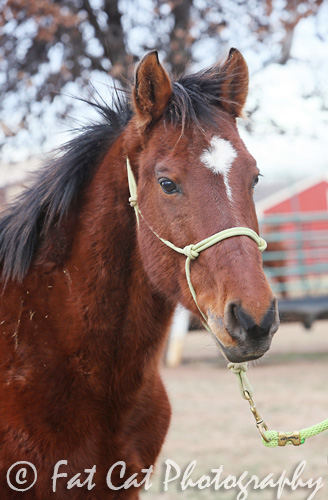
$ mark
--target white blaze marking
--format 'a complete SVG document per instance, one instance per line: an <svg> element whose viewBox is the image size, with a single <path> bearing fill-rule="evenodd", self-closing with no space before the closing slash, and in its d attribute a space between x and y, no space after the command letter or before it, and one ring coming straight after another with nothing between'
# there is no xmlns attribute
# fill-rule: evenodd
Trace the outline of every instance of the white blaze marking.
<svg viewBox="0 0 328 500"><path fill-rule="evenodd" d="M210 140L210 145L202 154L200 158L204 165L208 168L215 174L221 174L223 178L225 184L227 195L230 201L232 201L232 194L231 189L229 183L229 174L232 164L234 160L237 156L237 154L230 142L219 137L215 136Z"/></svg>

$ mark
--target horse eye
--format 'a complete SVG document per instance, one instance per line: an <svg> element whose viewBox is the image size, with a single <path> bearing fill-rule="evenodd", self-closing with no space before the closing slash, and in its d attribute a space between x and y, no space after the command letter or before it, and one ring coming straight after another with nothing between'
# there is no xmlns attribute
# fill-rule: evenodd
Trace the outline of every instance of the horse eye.
<svg viewBox="0 0 328 500"><path fill-rule="evenodd" d="M178 192L178 189L175 183L169 179L165 178L163 178L159 180L159 182L163 190L166 194L172 194Z"/></svg>
<svg viewBox="0 0 328 500"><path fill-rule="evenodd" d="M259 175L258 175L254 178L252 186L253 190L258 183L259 181Z"/></svg>

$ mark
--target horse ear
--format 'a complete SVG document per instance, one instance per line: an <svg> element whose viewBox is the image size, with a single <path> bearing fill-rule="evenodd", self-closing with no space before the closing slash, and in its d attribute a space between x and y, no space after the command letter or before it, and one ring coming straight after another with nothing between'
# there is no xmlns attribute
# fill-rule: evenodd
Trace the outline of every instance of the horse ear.
<svg viewBox="0 0 328 500"><path fill-rule="evenodd" d="M133 91L134 105L138 119L138 123L140 127L145 127L153 120L158 119L163 113L167 105L172 93L172 88L170 80L166 72L160 63L157 51L152 51L145 56L139 64L136 71L135 79L135 83Z"/></svg>
<svg viewBox="0 0 328 500"><path fill-rule="evenodd" d="M220 72L222 77L220 88L220 96L222 99L221 105L230 113L236 116L242 116L243 108L245 104L248 93L249 76L247 64L241 53L236 48L231 48L227 59L222 66Z"/></svg>

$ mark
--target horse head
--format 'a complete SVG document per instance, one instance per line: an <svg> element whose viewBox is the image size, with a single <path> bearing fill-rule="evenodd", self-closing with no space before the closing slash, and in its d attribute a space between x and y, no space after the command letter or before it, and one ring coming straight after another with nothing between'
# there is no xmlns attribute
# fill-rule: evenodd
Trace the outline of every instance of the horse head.
<svg viewBox="0 0 328 500"><path fill-rule="evenodd" d="M259 229L253 199L253 191L259 179L259 170L254 159L246 148L238 133L236 118L241 116L248 92L248 71L246 63L240 52L232 48L226 61L196 74L182 77L178 82L172 84L165 70L160 63L156 51L146 55L137 68L133 96L135 114L126 132L126 150L136 182L139 216L138 245L144 267L154 290L173 303L179 302L198 316L203 312L209 327L224 354L230 361L240 362L258 358L268 350L273 336L279 325L277 303L263 272L261 254L254 240L245 234L226 239L206 249L190 265L191 281L197 300L193 299L185 274L185 256L180 255L162 242L160 238L179 248L187 247L226 229L239 227L248 228L257 233Z"/></svg>

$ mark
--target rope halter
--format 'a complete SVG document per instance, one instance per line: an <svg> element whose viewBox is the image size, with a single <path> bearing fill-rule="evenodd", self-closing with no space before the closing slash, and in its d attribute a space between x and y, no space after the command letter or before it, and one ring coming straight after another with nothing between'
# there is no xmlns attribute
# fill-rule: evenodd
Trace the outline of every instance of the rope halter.
<svg viewBox="0 0 328 500"><path fill-rule="evenodd" d="M196 293L192 284L190 274L190 262L198 258L200 253L217 243L221 242L225 239L237 236L247 236L255 241L260 251L262 252L266 249L267 245L266 241L260 237L256 232L249 228L245 227L236 227L223 230L195 244L190 244L182 248L176 246L171 242L160 237L150 226L144 218L138 206L137 191L137 185L128 157L127 160L127 172L130 195L129 200L130 205L134 208L139 229L139 216L142 218L152 233L167 246L177 252L186 256L185 269L186 277L190 292L197 308L201 315L203 324L207 331L211 332L210 328L208 324L208 320L206 316L200 308L197 302Z"/></svg>
<svg viewBox="0 0 328 500"><path fill-rule="evenodd" d="M226 229L215 234L195 244L190 244L182 248L176 246L169 241L162 238L152 229L144 218L138 206L137 193L137 185L128 157L127 159L127 171L130 194L129 201L130 205L134 208L136 216L138 228L139 228L139 215L140 215L152 233L166 245L177 252L186 256L185 267L186 279L193 299L202 317L202 322L207 331L211 333L207 318L200 308L197 302L196 293L192 284L190 274L190 262L198 258L200 253L215 244L228 238L238 236L247 236L255 241L261 253L266 249L267 245L266 241L260 237L256 232L249 228L243 227L238 227ZM237 377L242 397L248 401L252 413L255 419L257 427L262 437L263 444L268 447L284 446L289 443L297 446L304 443L306 438L313 436L328 429L328 419L313 426L300 431L288 432L280 432L269 429L260 415L253 400L253 390L249 382L246 374L248 363L229 363L228 367Z"/></svg>

